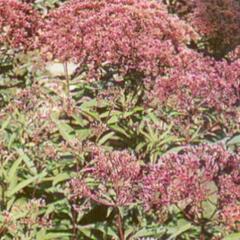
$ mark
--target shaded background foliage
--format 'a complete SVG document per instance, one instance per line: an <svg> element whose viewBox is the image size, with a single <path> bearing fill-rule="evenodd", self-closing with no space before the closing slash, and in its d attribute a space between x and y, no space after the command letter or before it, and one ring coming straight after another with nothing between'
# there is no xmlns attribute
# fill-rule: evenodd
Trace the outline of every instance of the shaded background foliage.
<svg viewBox="0 0 240 240"><path fill-rule="evenodd" d="M39 0L31 1L0 0L0 94L1 100L0 123L0 204L1 208L0 223L0 239L139 239L150 236L159 239L239 239L240 203L239 167L240 123L239 101L240 93L240 56L239 52L240 28L240 3L235 0L207 1L203 0L182 1L178 0L168 1L123 0L79 1Z"/></svg>

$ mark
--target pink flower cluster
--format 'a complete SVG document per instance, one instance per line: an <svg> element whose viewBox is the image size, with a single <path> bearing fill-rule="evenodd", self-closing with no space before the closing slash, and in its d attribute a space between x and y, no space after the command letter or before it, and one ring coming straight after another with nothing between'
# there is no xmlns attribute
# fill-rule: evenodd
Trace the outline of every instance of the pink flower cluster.
<svg viewBox="0 0 240 240"><path fill-rule="evenodd" d="M203 209L202 203L214 197L216 201L216 208L220 216L232 225L239 221L239 213L240 189L240 173L239 169L240 163L240 156L229 152L221 145L202 145L195 147L187 147L182 154L169 154L159 159L158 164L150 166L147 174L143 179L143 198L146 206L150 208L158 206L160 207L175 204L185 212L187 216L192 216L192 220L196 221L202 217ZM225 210L230 208L237 210L234 214ZM232 221L228 218L233 215Z"/></svg>
<svg viewBox="0 0 240 240"><path fill-rule="evenodd" d="M129 204L135 201L136 197L138 182L140 179L141 171L140 165L136 158L132 155L125 151L115 151L107 153L98 148L94 148L93 153L92 166L88 166L83 169L83 178L79 179L73 179L70 183L72 191L72 199L87 197L91 199L97 203L102 204L108 206L124 206ZM86 179L92 179L93 186L89 186L92 184L86 182Z"/></svg>
<svg viewBox="0 0 240 240"><path fill-rule="evenodd" d="M124 76L128 74L141 73L144 79L154 83L154 91L148 94L155 97L162 102L169 100L173 105L185 109L190 109L204 107L213 108L217 110L235 111L234 107L239 100L239 62L230 64L225 61L217 61L188 48L186 44L197 37L190 25L173 15L168 13L165 5L161 2L156 3L143 0L126 0L122 1L112 0L93 1L86 0L82 1L70 1L50 13L42 24L39 43L46 57L51 53L53 57L63 61L73 60L79 63L81 67L87 69L89 79L102 77L106 69ZM200 11L204 5L202 0L202 5L196 4L196 11Z"/></svg>
<svg viewBox="0 0 240 240"><path fill-rule="evenodd" d="M9 44L12 47L17 48L21 47L28 48L32 45L34 41L34 37L37 31L40 18L37 12L32 9L30 5L20 2L16 0L0 0L0 44L5 43Z"/></svg>
<svg viewBox="0 0 240 240"><path fill-rule="evenodd" d="M133 156L126 151L115 151L107 153L98 148L94 148L93 153L92 165L87 166L82 169L80 178L76 178L70 181L70 191L72 199L78 199L87 198L92 200L98 204L108 206L126 206L132 203L140 203L144 205L146 209L168 207L175 204L185 215L190 220L197 224L201 222L204 212L204 202L209 201L215 205L216 211L214 215L218 217L219 221L228 226L235 229L239 221L240 201L240 158L239 154L235 154L228 151L220 144L210 145L204 144L194 147L186 147L182 153L169 154L160 158L158 163L153 165L149 164L142 164Z"/></svg>
<svg viewBox="0 0 240 240"><path fill-rule="evenodd" d="M228 53L228 57L231 61L235 61L239 59L240 59L240 45L238 45L234 50Z"/></svg>
<svg viewBox="0 0 240 240"><path fill-rule="evenodd" d="M191 28L176 16L168 14L165 4L143 0L103 0L99 1L93 0L74 0L66 3L59 8L51 12L46 18L42 25L42 34L40 34L40 46L43 46L44 53L51 53L53 57L63 61L73 60L81 64L82 68L87 66L91 77L93 73L99 73L102 67L109 67L124 75L130 72L144 73L145 77L156 76L162 72L164 67L171 65L172 58L177 52L177 48L184 43L188 42L195 35Z"/></svg>
<svg viewBox="0 0 240 240"><path fill-rule="evenodd" d="M231 112L239 99L240 99L240 60L229 63L225 60L217 61L209 57L205 57L201 54L189 49L185 48L176 56L172 60L172 67L167 70L165 76L160 76L156 81L153 93L162 102L171 102L172 106L187 110L197 108L208 107L213 108L216 110L223 110Z"/></svg>
<svg viewBox="0 0 240 240"><path fill-rule="evenodd" d="M223 223L227 226L228 230L237 229L235 230L240 231L240 204L236 205L234 204L232 205L228 205L222 209L221 214L221 218Z"/></svg>

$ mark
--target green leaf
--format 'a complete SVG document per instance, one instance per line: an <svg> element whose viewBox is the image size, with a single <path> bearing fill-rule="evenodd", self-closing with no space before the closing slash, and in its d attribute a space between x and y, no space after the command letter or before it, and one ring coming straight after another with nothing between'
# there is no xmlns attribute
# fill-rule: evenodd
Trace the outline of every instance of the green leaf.
<svg viewBox="0 0 240 240"><path fill-rule="evenodd" d="M22 161L22 158L18 158L13 164L9 170L8 173L8 178L10 182L11 180L12 179L16 177L16 175L18 168Z"/></svg>
<svg viewBox="0 0 240 240"><path fill-rule="evenodd" d="M87 128L85 129L76 130L76 136L82 141L86 140L89 136L90 138L91 133L91 129Z"/></svg>
<svg viewBox="0 0 240 240"><path fill-rule="evenodd" d="M215 183L213 182L208 182L204 184L206 185L206 186L210 191L210 192L214 193L209 196L207 200L202 202L203 212L203 217L207 219L214 217L214 214L215 216L218 200L218 196L217 191L218 189Z"/></svg>
<svg viewBox="0 0 240 240"><path fill-rule="evenodd" d="M92 224L83 226L79 226L79 230L84 232L84 230L88 229L97 230L101 232L105 235L113 237L115 239L119 239L118 235L117 234L113 228L114 227L108 226L108 224L107 223L103 224L105 223L94 223L96 224Z"/></svg>
<svg viewBox="0 0 240 240"><path fill-rule="evenodd" d="M70 178L71 178L70 174L69 174L65 172L59 174L53 178L53 186L57 185L59 182L65 181L69 179Z"/></svg>
<svg viewBox="0 0 240 240"><path fill-rule="evenodd" d="M9 189L7 192L7 196L10 197L20 191L27 186L36 181L44 177L45 175L46 177L46 172L42 172L42 173L35 176L22 181L23 182L21 182L12 189Z"/></svg>
<svg viewBox="0 0 240 240"><path fill-rule="evenodd" d="M107 134L102 137L98 142L99 145L102 145L107 141L112 138L115 134L114 132L111 132Z"/></svg>
<svg viewBox="0 0 240 240"><path fill-rule="evenodd" d="M56 124L59 131L61 135L66 141L70 141L74 139L75 138L73 134L72 134L74 131L69 125L63 122L57 121Z"/></svg>
<svg viewBox="0 0 240 240"><path fill-rule="evenodd" d="M36 235L36 240L43 240L47 238L45 238L46 236L46 230L45 229L41 229Z"/></svg>
<svg viewBox="0 0 240 240"><path fill-rule="evenodd" d="M88 123L88 121L84 119L80 116L76 116L74 115L73 117L77 124L78 124L82 127L85 127Z"/></svg>
<svg viewBox="0 0 240 240"><path fill-rule="evenodd" d="M52 113L51 116L52 119L55 123L59 131L61 136L67 141L70 141L74 139L75 138L74 133L74 129L69 125L63 121L59 120L58 117L58 113Z"/></svg>
<svg viewBox="0 0 240 240"><path fill-rule="evenodd" d="M9 189L11 189L16 186L17 182L17 172L20 165L22 161L22 158L18 158L13 164L9 170L8 173L7 180L9 184Z"/></svg>
<svg viewBox="0 0 240 240"><path fill-rule="evenodd" d="M9 149L13 146L12 145L14 142L17 136L17 134L15 133L13 133L10 138L8 142L8 147Z"/></svg>
<svg viewBox="0 0 240 240"><path fill-rule="evenodd" d="M130 239L137 239L141 237L148 237L152 236L156 237L160 237L164 234L166 233L166 229L163 227L157 226L155 227L146 227L140 230L136 233L133 235L132 235Z"/></svg>
<svg viewBox="0 0 240 240"><path fill-rule="evenodd" d="M114 124L118 122L119 122L120 118L120 115L113 115L107 122L107 124Z"/></svg>
<svg viewBox="0 0 240 240"><path fill-rule="evenodd" d="M173 153L177 153L184 149L184 147L182 146L178 146L180 147L174 147L170 149L161 156L165 156L166 154Z"/></svg>
<svg viewBox="0 0 240 240"><path fill-rule="evenodd" d="M83 110L84 110L88 109L92 107L96 107L97 105L97 101L94 97L94 99L92 99L88 101L86 101L82 104L81 104L80 108Z"/></svg>
<svg viewBox="0 0 240 240"><path fill-rule="evenodd" d="M2 126L0 130L1 131L5 130L5 129L8 125L11 119L11 116L10 116L6 119L8 120L5 120L2 124Z"/></svg>
<svg viewBox="0 0 240 240"><path fill-rule="evenodd" d="M40 239L43 240L60 240L69 239L69 236L70 238L72 234L70 233L59 233L55 232L57 233L49 233L45 235L44 239Z"/></svg>
<svg viewBox="0 0 240 240"><path fill-rule="evenodd" d="M115 124L116 125L111 125L110 127L117 132L121 133L122 134L128 138L130 138L130 135L122 128Z"/></svg>
<svg viewBox="0 0 240 240"><path fill-rule="evenodd" d="M80 109L83 111L81 113L92 120L96 120L99 121L100 119L99 114L96 112L90 111L90 110L86 108L87 109L83 108L85 109Z"/></svg>
<svg viewBox="0 0 240 240"><path fill-rule="evenodd" d="M166 240L171 240L176 238L176 237L180 235L184 232L187 231L192 228L192 224L184 221L184 222L180 224L180 225L173 229L170 229L174 231L174 233Z"/></svg>
<svg viewBox="0 0 240 240"><path fill-rule="evenodd" d="M240 134L239 134L235 136L234 136L229 140L227 142L227 146L231 145L235 145L238 144L236 145L240 144Z"/></svg>

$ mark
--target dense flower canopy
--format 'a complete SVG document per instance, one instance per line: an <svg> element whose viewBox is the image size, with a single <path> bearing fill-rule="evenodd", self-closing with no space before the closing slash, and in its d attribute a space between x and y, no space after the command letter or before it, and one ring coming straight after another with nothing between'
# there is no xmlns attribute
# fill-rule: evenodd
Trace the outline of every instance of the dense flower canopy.
<svg viewBox="0 0 240 240"><path fill-rule="evenodd" d="M177 13L180 17L184 19L194 27L203 38L204 44L208 53L218 58L222 58L227 53L235 48L240 42L240 2L237 0L191 0L187 1L183 0L177 0L175 1L170 1L169 7L171 11Z"/></svg>
<svg viewBox="0 0 240 240"><path fill-rule="evenodd" d="M176 102L176 106L188 109L205 106L212 108L231 111L239 100L239 62L230 64L224 60L218 62L214 59L203 55L190 48L188 44L197 38L197 34L193 30L190 24L167 12L166 6L161 2L129 0L123 1L108 0L96 1L73 1L67 2L47 16L41 28L40 39L39 43L43 50L45 56L50 56L64 62L72 60L80 64L81 68L87 68L88 79L103 77L105 71L117 73L124 77L130 74L140 74L144 79L154 83L153 93L148 93L162 102L168 99ZM195 16L194 20L201 26L205 25ZM203 8L203 4L195 7L199 11ZM213 30L207 29L212 35L215 28L211 25ZM236 72L230 70L234 68Z"/></svg>
<svg viewBox="0 0 240 240"><path fill-rule="evenodd" d="M42 27L42 34L40 34L40 44L46 47L44 52L50 52L56 58L63 61L69 60L73 60L80 63L84 66L88 65L90 69L97 71L99 67L108 66L116 69L122 73L126 73L134 71L142 73L146 76L156 76L162 71L164 67L171 65L172 56L176 54L179 46L190 41L194 34L191 28L177 17L168 14L165 5L151 1L140 0L129 0L119 1L113 0L91 1L87 0L83 1L78 1L74 0L68 2L48 15Z"/></svg>

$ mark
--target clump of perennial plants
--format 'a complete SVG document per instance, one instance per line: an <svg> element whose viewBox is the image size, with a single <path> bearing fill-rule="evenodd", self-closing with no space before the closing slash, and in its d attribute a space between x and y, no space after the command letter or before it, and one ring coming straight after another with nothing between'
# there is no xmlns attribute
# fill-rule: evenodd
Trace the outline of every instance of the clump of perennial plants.
<svg viewBox="0 0 240 240"><path fill-rule="evenodd" d="M130 240L148 236L173 239L206 239L219 240L229 233L240 231L240 156L239 152L240 112L240 50L239 45L240 7L236 0L153 1L149 0L83 0L55 1L47 7L49 1L15 0L0 0L0 45L1 49L0 70L0 98L3 103L0 112L0 214L0 239L50 239L54 238L81 239L85 238ZM42 67L47 61L54 73L50 76ZM226 147L220 144L201 144L223 139ZM179 233L179 226L186 221L187 230ZM166 151L176 151L180 145L181 152L164 155ZM101 215L100 220L92 219L92 215ZM69 62L75 63L71 74ZM61 7L49 10L55 4ZM17 83L4 85L11 80ZM15 56L15 52L21 52L21 56ZM32 3L39 11L33 10ZM46 204L41 198L46 198Z"/></svg>
<svg viewBox="0 0 240 240"><path fill-rule="evenodd" d="M86 199L91 200L93 203L107 207L113 208L115 217L115 225L117 229L120 240L126 239L124 232L125 231L124 226L123 216L121 215L120 208L125 207L129 207L134 203L138 202L139 182L141 179L141 167L137 158L126 151L114 151L108 153L97 147L92 149L92 165L87 166L81 171L82 173L80 179L74 179L70 181L70 193L71 199L75 204L75 210L81 209L81 205L76 204L79 200Z"/></svg>
<svg viewBox="0 0 240 240"><path fill-rule="evenodd" d="M42 49L44 56L48 56L66 63L71 60L76 62L87 74L88 79L99 79L112 78L117 74L124 78L137 76L139 82L145 79L146 95L166 105L167 100L171 108L190 112L205 108L232 114L236 114L236 106L239 101L239 62L229 63L225 61L217 61L213 58L207 57L189 48L188 44L198 38L190 25L176 16L168 13L165 5L161 2L137 1L133 0L123 1L104 0L100 1L89 1L69 1L49 14L42 25L39 37L39 45Z"/></svg>

